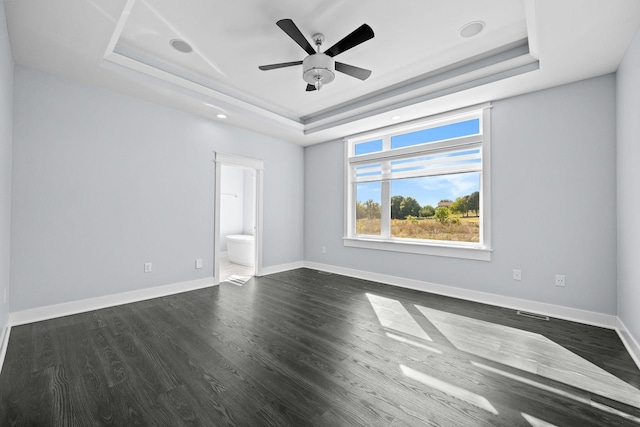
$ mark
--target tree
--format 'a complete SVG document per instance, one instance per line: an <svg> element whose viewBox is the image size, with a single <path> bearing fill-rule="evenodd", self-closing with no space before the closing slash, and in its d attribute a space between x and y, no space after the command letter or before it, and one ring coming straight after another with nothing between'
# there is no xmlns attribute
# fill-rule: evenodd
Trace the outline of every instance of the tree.
<svg viewBox="0 0 640 427"><path fill-rule="evenodd" d="M420 211L420 217L424 217L426 218L433 217L435 214L435 209L434 207L430 205L425 205Z"/></svg>
<svg viewBox="0 0 640 427"><path fill-rule="evenodd" d="M463 216L467 216L468 212L468 197L470 196L466 196L462 197L459 197L453 202L449 208L453 212L459 213L463 215Z"/></svg>
<svg viewBox="0 0 640 427"><path fill-rule="evenodd" d="M449 208L445 207L439 207L435 209L435 219L445 225L448 221L448 217L449 219L450 212Z"/></svg>
<svg viewBox="0 0 640 427"><path fill-rule="evenodd" d="M402 219L406 218L402 215L402 209L401 207L404 200L403 196L396 195L391 197L391 219Z"/></svg>
<svg viewBox="0 0 640 427"><path fill-rule="evenodd" d="M364 204L365 211L368 218L375 218L379 219L381 216L381 208L380 204L376 202L371 199L368 199Z"/></svg>
<svg viewBox="0 0 640 427"><path fill-rule="evenodd" d="M411 197L407 197L402 201L401 206L401 213L402 219L406 219L407 215L408 216L418 217L421 207L417 201Z"/></svg>
<svg viewBox="0 0 640 427"><path fill-rule="evenodd" d="M474 211L474 212L477 217L479 210L479 192L477 191L468 196L468 210Z"/></svg>
<svg viewBox="0 0 640 427"><path fill-rule="evenodd" d="M356 219L373 218L380 218L381 210L380 204L376 202L371 199L364 202L358 201L356 203Z"/></svg>
<svg viewBox="0 0 640 427"><path fill-rule="evenodd" d="M362 219L367 217L365 205L360 201L356 201L356 219Z"/></svg>

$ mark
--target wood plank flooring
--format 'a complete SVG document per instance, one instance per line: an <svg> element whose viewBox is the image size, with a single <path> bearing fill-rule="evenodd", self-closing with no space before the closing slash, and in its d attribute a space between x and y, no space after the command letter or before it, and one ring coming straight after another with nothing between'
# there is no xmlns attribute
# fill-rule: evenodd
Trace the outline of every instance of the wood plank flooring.
<svg viewBox="0 0 640 427"><path fill-rule="evenodd" d="M640 425L640 373L614 331L554 319L544 321L522 317L510 310L304 269L251 279L242 286L231 284L31 324L13 327L0 380L0 426L178 426L185 425L222 426L618 426Z"/></svg>

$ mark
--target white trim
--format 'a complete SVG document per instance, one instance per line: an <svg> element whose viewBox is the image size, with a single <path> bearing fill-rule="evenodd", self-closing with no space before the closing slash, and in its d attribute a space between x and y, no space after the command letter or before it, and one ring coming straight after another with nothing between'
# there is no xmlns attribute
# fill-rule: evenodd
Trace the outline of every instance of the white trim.
<svg viewBox="0 0 640 427"><path fill-rule="evenodd" d="M2 334L0 334L0 374L2 371L3 365L5 358L11 331L11 325L8 323L2 331Z"/></svg>
<svg viewBox="0 0 640 427"><path fill-rule="evenodd" d="M262 102L243 96L242 92L235 91L228 85L220 84L210 87L211 83L203 82L188 76L177 74L175 70L166 71L149 62L147 58L135 58L124 52L120 53L116 52L119 42L128 20L137 0L127 0L103 56L103 64L112 69L124 74L133 75L148 83L173 90L196 99L204 97L207 101L213 100L217 103L251 113L270 121L286 129L302 133L305 127L298 118L289 117L284 111L277 112L274 105ZM221 72L215 64L209 63L216 71ZM231 90L233 94L226 94Z"/></svg>
<svg viewBox="0 0 640 427"><path fill-rule="evenodd" d="M344 140L355 143L366 141L374 136L378 138L388 135L408 132L423 127L427 128L441 126L461 121L466 117L476 117L479 110L489 109L493 107L490 102L483 103L448 111L417 119L368 131L363 132L345 137ZM351 152L348 157L351 157Z"/></svg>
<svg viewBox="0 0 640 427"><path fill-rule="evenodd" d="M538 20L536 10L536 0L524 0L525 10L525 14L527 33L529 52L530 56L537 60L540 58L538 45L539 37Z"/></svg>
<svg viewBox="0 0 640 427"><path fill-rule="evenodd" d="M136 0L127 0L127 1L119 19L106 49L104 56L105 57L111 54L115 51L118 41L121 36L125 26L129 18L134 5L135 5Z"/></svg>
<svg viewBox="0 0 640 427"><path fill-rule="evenodd" d="M222 165L216 162L218 155L213 151L214 173L214 239L213 243L214 255L213 259L214 277L214 283L219 285L220 279L220 253L219 246L220 248L221 231L220 220L221 212L220 208L221 200L221 173Z"/></svg>
<svg viewBox="0 0 640 427"><path fill-rule="evenodd" d="M264 170L264 162L263 160L246 157L232 154L214 152L214 162L218 163L222 163L229 166L235 166L252 169L259 170Z"/></svg>
<svg viewBox="0 0 640 427"><path fill-rule="evenodd" d="M92 298L53 305L34 308L10 313L9 324L13 326L30 323L111 307L175 294L214 286L214 278L204 278L195 280L166 285Z"/></svg>
<svg viewBox="0 0 640 427"><path fill-rule="evenodd" d="M366 154L356 155L349 156L349 164L358 166L377 163L385 161L395 161L423 155L427 154L438 154L459 151L466 151L473 148L478 148L482 146L483 140L483 135L479 134L446 139L426 144L419 144L400 148L392 149L389 136L384 136L383 141L389 141L388 146L381 151Z"/></svg>
<svg viewBox="0 0 640 427"><path fill-rule="evenodd" d="M491 261L491 221L490 138L490 117L491 103L486 103L450 112L411 121L411 125L401 124L349 137L344 138L346 200L344 206L344 229L343 246L349 247L449 257L485 261ZM415 178L439 175L445 176L464 172L478 172L480 177L479 195L480 223L479 233L480 239L479 243L439 241L420 239L399 239L391 236L391 218L384 212L390 212L390 183L405 178ZM479 133L465 136L436 141L427 144L391 149L391 136L405 134L410 130L437 128L444 125L458 123L470 119L479 120ZM372 183L380 182L380 201L381 213L380 234L376 236L358 235L356 231L357 185L366 182ZM421 156L430 156L436 153L453 152L472 148L481 150L478 157L482 162L481 166L468 164L443 166L430 169L422 169L394 173L391 169L391 162L398 159L416 159ZM355 147L358 143L382 138L382 151L355 156ZM376 166L376 175L364 177L357 177L357 167Z"/></svg>
<svg viewBox="0 0 640 427"><path fill-rule="evenodd" d="M259 276L264 274L263 271L263 245L264 215L264 168L255 169L254 190L255 201L254 206L254 228L257 241L254 249L255 251L255 264L256 262L255 274Z"/></svg>
<svg viewBox="0 0 640 427"><path fill-rule="evenodd" d="M467 300L516 310L520 310L542 314L551 317L615 330L616 316L567 307L499 295L410 279L324 264L305 261L304 266L307 268L330 272L356 278L373 281L385 284Z"/></svg>
<svg viewBox="0 0 640 427"><path fill-rule="evenodd" d="M259 275L258 276L268 275L301 268L305 268L305 262L301 261L291 263L276 265L275 266L263 267Z"/></svg>
<svg viewBox="0 0 640 427"><path fill-rule="evenodd" d="M638 368L640 369L640 345L633 335L629 331L627 327L619 317L616 318L617 322L616 331L628 352L631 356Z"/></svg>
<svg viewBox="0 0 640 427"><path fill-rule="evenodd" d="M491 133L491 108L485 108L482 113L481 120L481 124L483 131L482 158L482 166L483 170L480 175L481 183L479 206L481 214L480 221L480 232L482 247L490 249L492 244L492 237L491 222L492 218L491 209L492 205L491 200Z"/></svg>
<svg viewBox="0 0 640 427"><path fill-rule="evenodd" d="M254 274L257 276L263 275L263 253L263 226L264 204L264 161L262 160L232 154L222 153L218 153L213 151L213 161L215 165L214 216L214 283L218 285L219 281L220 258L219 245L220 232L221 226L220 222L221 214L220 208L221 202L221 166L232 166L252 170L254 173L254 236L255 234L254 257L255 261Z"/></svg>
<svg viewBox="0 0 640 427"><path fill-rule="evenodd" d="M378 250L420 254L456 258L468 259L482 261L491 261L491 250L486 248L466 246L448 246L444 244L435 244L431 243L427 244L387 240L381 240L367 239L363 237L357 238L343 238L343 246L350 247Z"/></svg>

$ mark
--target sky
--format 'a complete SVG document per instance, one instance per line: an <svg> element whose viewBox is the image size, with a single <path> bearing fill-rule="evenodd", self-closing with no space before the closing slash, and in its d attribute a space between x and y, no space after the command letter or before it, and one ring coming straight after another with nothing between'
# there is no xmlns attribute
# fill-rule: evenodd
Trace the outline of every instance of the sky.
<svg viewBox="0 0 640 427"><path fill-rule="evenodd" d="M473 172L461 174L438 176L397 180L392 181L391 188L391 196L398 195L406 197L414 197L422 207L429 205L436 207L439 201L447 199L453 201L458 197L465 196L479 190L480 172ZM373 182L371 183L361 183L357 185L357 200L364 202L364 201L371 199L381 204L380 186L380 182Z"/></svg>
<svg viewBox="0 0 640 427"><path fill-rule="evenodd" d="M430 205L437 208L438 202L445 199L454 200L459 197L465 196L479 190L480 182L480 172L475 172L393 180L391 184L391 196L398 195L415 198L421 206ZM479 133L479 119L475 119L391 137L391 148L393 149ZM370 199L381 204L381 182L357 183L357 200L363 202ZM382 140L375 140L355 145L355 154L360 155L375 152L382 151Z"/></svg>

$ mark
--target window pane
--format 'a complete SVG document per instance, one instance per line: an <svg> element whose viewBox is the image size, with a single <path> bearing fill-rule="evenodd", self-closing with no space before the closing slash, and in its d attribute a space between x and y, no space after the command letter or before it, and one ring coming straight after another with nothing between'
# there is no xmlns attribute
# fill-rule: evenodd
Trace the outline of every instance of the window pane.
<svg viewBox="0 0 640 427"><path fill-rule="evenodd" d="M371 141L356 144L354 148L355 148L355 155L359 155L382 151L382 139Z"/></svg>
<svg viewBox="0 0 640 427"><path fill-rule="evenodd" d="M391 237L401 238L469 242L479 242L480 236L480 213L479 204L480 172L465 173L403 179L391 180Z"/></svg>
<svg viewBox="0 0 640 427"><path fill-rule="evenodd" d="M395 136L391 138L391 149L428 143L437 141L465 136L474 135L479 133L479 119L465 121L456 123L422 130L410 133Z"/></svg>
<svg viewBox="0 0 640 427"><path fill-rule="evenodd" d="M368 183L358 183L356 186L356 225L355 230L357 235L375 235L379 236L381 233L381 182L370 182Z"/></svg>

